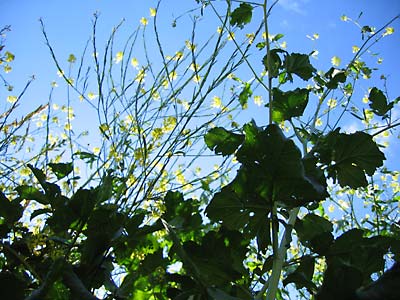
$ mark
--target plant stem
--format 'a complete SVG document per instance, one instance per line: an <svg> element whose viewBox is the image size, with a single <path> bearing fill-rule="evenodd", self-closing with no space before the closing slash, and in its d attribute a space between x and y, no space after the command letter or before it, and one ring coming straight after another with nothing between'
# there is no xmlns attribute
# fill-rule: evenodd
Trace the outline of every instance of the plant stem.
<svg viewBox="0 0 400 300"><path fill-rule="evenodd" d="M269 300L273 300L275 299L281 273L284 261L286 257L286 252L290 245L291 239L292 230L296 220L296 218L300 209L298 206L290 211L289 218L278 249L276 253L274 251L274 258L272 272L270 279L269 277L269 282L266 299Z"/></svg>

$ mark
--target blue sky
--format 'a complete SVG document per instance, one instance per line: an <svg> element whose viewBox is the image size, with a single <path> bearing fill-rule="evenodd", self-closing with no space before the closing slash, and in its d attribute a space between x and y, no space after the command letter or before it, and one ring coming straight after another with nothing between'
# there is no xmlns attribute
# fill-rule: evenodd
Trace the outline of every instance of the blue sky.
<svg viewBox="0 0 400 300"><path fill-rule="evenodd" d="M119 23L122 18L126 20L121 30L121 37L138 27L141 16L149 17L149 8L156 6L157 1L136 1L74 0L70 1L21 0L19 1L0 1L0 25L11 25L12 30L7 37L7 49L15 54L16 59L13 63L13 70L6 78L13 83L17 92L31 75L35 75L36 79L30 88L24 101L27 110L47 101L50 88L50 84L53 80L60 81L43 38L38 20L40 17L44 21L48 35L60 60L65 62L71 52L79 56L91 34L93 15L96 11L100 12L99 27L99 40L104 39L109 35L112 27ZM318 58L311 62L319 69L329 70L332 56L339 56L342 60L341 68L352 56L352 46L362 44L360 31L356 26L340 20L340 16L345 15L356 20L361 12L360 24L374 26L378 28L400 12L400 1L396 0L369 1L357 0L320 1L316 0L280 0L270 16L270 30L271 34L284 33L288 51L308 53L315 49L319 50ZM392 25L395 29L395 34L382 40L375 49L384 60L379 71L374 74L372 82L361 83L360 89L366 91L372 84L383 89L383 83L379 78L382 73L388 76L387 88L392 99L400 95L400 62L398 55L400 48L400 21L398 20ZM160 9L160 31L166 47L170 47L171 51L190 37L190 21L190 17L184 17L178 20L178 29L171 28L172 21L182 13L196 6L195 0L163 0ZM198 35L202 37L215 30L218 24L209 9L205 14L206 24L201 27ZM243 121L253 118L262 123L266 123L266 110L252 105ZM245 30L251 31L256 25L256 21L260 16L260 10L256 10L252 22ZM307 37L319 33L319 38L314 41ZM6 95L2 89L0 96L4 99Z"/></svg>

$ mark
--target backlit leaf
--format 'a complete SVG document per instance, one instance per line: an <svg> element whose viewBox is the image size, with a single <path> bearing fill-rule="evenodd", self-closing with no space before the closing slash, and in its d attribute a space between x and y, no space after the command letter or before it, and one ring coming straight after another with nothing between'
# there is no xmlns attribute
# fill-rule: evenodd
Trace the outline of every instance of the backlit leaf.
<svg viewBox="0 0 400 300"><path fill-rule="evenodd" d="M204 138L205 142L209 149L215 151L216 154L229 155L234 153L242 142L243 142L244 136L240 134L236 134L221 127L215 127L208 131Z"/></svg>
<svg viewBox="0 0 400 300"><path fill-rule="evenodd" d="M234 10L231 14L230 24L233 26L237 26L242 29L243 27L251 21L252 17L252 12L253 8L250 4L246 3L241 3L239 7Z"/></svg>

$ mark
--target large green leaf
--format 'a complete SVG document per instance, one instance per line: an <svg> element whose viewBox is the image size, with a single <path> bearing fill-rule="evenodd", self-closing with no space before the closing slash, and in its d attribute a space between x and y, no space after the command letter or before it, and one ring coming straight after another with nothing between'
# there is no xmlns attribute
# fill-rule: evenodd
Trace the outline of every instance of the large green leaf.
<svg viewBox="0 0 400 300"><path fill-rule="evenodd" d="M277 88L273 88L273 96L272 107L273 121L277 122L281 122L285 120L289 120L294 117L302 116L305 109L308 103L309 97L309 89L302 89L298 88L294 90L290 91L284 92Z"/></svg>
<svg viewBox="0 0 400 300"><path fill-rule="evenodd" d="M205 142L209 149L215 151L216 154L229 155L234 153L243 141L244 136L240 134L236 134L221 127L217 127L210 129L207 133L204 138Z"/></svg>
<svg viewBox="0 0 400 300"><path fill-rule="evenodd" d="M230 23L233 26L237 26L242 29L243 28L245 24L247 24L251 21L252 17L252 12L253 8L250 4L246 3L241 3L239 7L234 10L231 14Z"/></svg>
<svg viewBox="0 0 400 300"><path fill-rule="evenodd" d="M369 101L370 101L369 105L370 107L376 115L381 116L385 116L393 107L394 103L392 102L388 103L386 97L383 92L375 87L370 90L369 97Z"/></svg>
<svg viewBox="0 0 400 300"><path fill-rule="evenodd" d="M307 80L311 78L316 70L311 64L309 58L309 56L305 54L295 53L290 53L292 54L285 56L284 66L286 70L287 74L289 80L292 81L293 79L291 75L292 73L295 74L304 80Z"/></svg>
<svg viewBox="0 0 400 300"><path fill-rule="evenodd" d="M245 139L236 156L241 165L234 180L213 197L206 210L208 217L217 222L222 222L224 226L233 229L241 229L248 224L247 229L252 231L250 223L258 221L255 217L249 218L255 213L262 215L269 212L273 202L278 202L280 206L293 207L316 201L320 201L326 197L326 185L323 181L324 177L318 171L316 166L310 166L318 160L307 160L307 166L305 170L300 151L292 140L286 138L279 127L275 125L271 125L264 129L258 127L253 123L244 125ZM258 234L257 229L250 234L255 238ZM266 241L258 241L265 246Z"/></svg>
<svg viewBox="0 0 400 300"><path fill-rule="evenodd" d="M307 247L318 253L324 253L329 247L333 241L333 237L331 233L333 229L333 224L328 220L320 216L310 213L303 217L301 220L297 220L295 224L295 229L301 243Z"/></svg>
<svg viewBox="0 0 400 300"><path fill-rule="evenodd" d="M314 148L312 152L319 158L320 162L327 166L328 172L328 176L338 181L341 186L348 186L352 188L364 187L368 184L365 174L370 176L374 174L377 168L383 165L384 155L379 149L377 145L373 140L371 135L363 132L356 132L351 134L339 133L340 127L336 130L331 132L326 136L321 138Z"/></svg>

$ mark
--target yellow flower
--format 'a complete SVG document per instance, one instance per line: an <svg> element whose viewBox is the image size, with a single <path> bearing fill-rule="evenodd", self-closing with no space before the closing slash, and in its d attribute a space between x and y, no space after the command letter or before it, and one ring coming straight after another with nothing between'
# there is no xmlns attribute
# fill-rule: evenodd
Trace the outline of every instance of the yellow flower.
<svg viewBox="0 0 400 300"><path fill-rule="evenodd" d="M261 96L257 95L258 96L254 96L254 102L257 106L261 106L263 104L263 100Z"/></svg>
<svg viewBox="0 0 400 300"><path fill-rule="evenodd" d="M234 32L229 32L228 35L228 40L234 40L235 36Z"/></svg>
<svg viewBox="0 0 400 300"><path fill-rule="evenodd" d="M330 204L328 208L328 211L331 213L333 213L335 209L335 206L332 204Z"/></svg>
<svg viewBox="0 0 400 300"><path fill-rule="evenodd" d="M222 27L218 26L217 29L217 33L220 34L224 31L223 30Z"/></svg>
<svg viewBox="0 0 400 300"><path fill-rule="evenodd" d="M177 121L176 117L172 116L170 116L163 120L163 124L165 131L170 131L174 129L177 123Z"/></svg>
<svg viewBox="0 0 400 300"><path fill-rule="evenodd" d="M135 81L140 82L144 81L145 76L146 78L146 73L144 68L140 69L135 79Z"/></svg>
<svg viewBox="0 0 400 300"><path fill-rule="evenodd" d="M156 15L156 9L154 8L150 8L150 15L151 17L155 17Z"/></svg>
<svg viewBox="0 0 400 300"><path fill-rule="evenodd" d="M358 52L360 48L357 46L352 46L352 51L353 53L357 53Z"/></svg>
<svg viewBox="0 0 400 300"><path fill-rule="evenodd" d="M221 108L222 104L221 98L217 96L215 96L212 98L212 102L211 107L216 108Z"/></svg>
<svg viewBox="0 0 400 300"><path fill-rule="evenodd" d="M148 20L144 17L143 16L140 20L140 23L144 26L146 26L148 24Z"/></svg>
<svg viewBox="0 0 400 300"><path fill-rule="evenodd" d="M332 65L337 66L339 66L341 62L341 59L339 57L335 56L333 56L331 60Z"/></svg>
<svg viewBox="0 0 400 300"><path fill-rule="evenodd" d="M139 63L137 59L136 58L132 58L130 64L131 62L131 65L135 68L137 68Z"/></svg>
<svg viewBox="0 0 400 300"><path fill-rule="evenodd" d="M342 15L341 18L341 20L345 22L348 21L349 18L345 15Z"/></svg>
<svg viewBox="0 0 400 300"><path fill-rule="evenodd" d="M323 125L322 119L320 118L318 118L315 123L316 126L319 127Z"/></svg>
<svg viewBox="0 0 400 300"><path fill-rule="evenodd" d="M97 95L92 92L89 92L88 94L88 98L91 100L95 100L93 99L97 98Z"/></svg>
<svg viewBox="0 0 400 300"><path fill-rule="evenodd" d="M7 102L11 103L12 104L14 103L19 99L15 96L8 96L7 98Z"/></svg>
<svg viewBox="0 0 400 300"><path fill-rule="evenodd" d="M200 66L201 65L192 63L189 68L193 71L195 71L199 70Z"/></svg>
<svg viewBox="0 0 400 300"><path fill-rule="evenodd" d="M114 59L115 63L117 64L122 61L124 53L121 51L117 52L117 53Z"/></svg>
<svg viewBox="0 0 400 300"><path fill-rule="evenodd" d="M169 75L169 78L172 80L176 80L177 76L177 72L176 71L172 71Z"/></svg>
<svg viewBox="0 0 400 300"><path fill-rule="evenodd" d="M196 45L192 44L189 40L186 40L185 43L187 49L191 51L195 51L196 49Z"/></svg>
<svg viewBox="0 0 400 300"><path fill-rule="evenodd" d="M93 147L93 149L92 150L94 155L98 155L100 152L100 148L98 147Z"/></svg>
<svg viewBox="0 0 400 300"><path fill-rule="evenodd" d="M381 35L384 36L390 35L394 33L394 28L392 27L387 27L386 29L385 27L385 32Z"/></svg>
<svg viewBox="0 0 400 300"><path fill-rule="evenodd" d="M336 107L337 103L337 100L332 98L327 101L327 105L332 109L332 108Z"/></svg>

